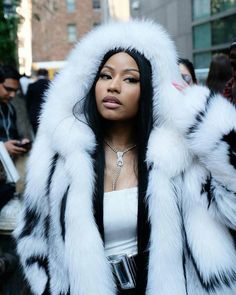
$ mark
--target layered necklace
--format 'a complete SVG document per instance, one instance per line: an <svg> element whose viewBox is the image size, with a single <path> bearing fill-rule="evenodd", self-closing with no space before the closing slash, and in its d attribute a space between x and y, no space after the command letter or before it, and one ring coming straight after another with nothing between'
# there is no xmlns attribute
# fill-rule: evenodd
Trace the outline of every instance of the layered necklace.
<svg viewBox="0 0 236 295"><path fill-rule="evenodd" d="M116 167L113 175L112 176L112 190L114 191L116 189L116 185L121 172L122 167L123 169L124 163L123 156L128 152L136 147L136 144L129 147L122 151L121 151L116 148L112 146L107 142L105 140L105 144L115 153L117 158L116 163Z"/></svg>

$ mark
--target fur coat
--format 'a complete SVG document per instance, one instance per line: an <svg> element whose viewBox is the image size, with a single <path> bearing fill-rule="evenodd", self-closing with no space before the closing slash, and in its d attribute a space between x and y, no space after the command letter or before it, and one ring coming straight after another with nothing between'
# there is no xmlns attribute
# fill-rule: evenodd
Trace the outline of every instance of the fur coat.
<svg viewBox="0 0 236 295"><path fill-rule="evenodd" d="M116 293L112 273L104 252L104 246L93 215L94 170L91 155L95 147L95 136L89 127L73 116L73 106L88 93L104 54L112 48L135 48L151 62L153 77L154 126L149 139L146 161L150 169L147 196L151 226L150 241L150 251L146 295L204 295L208 294L227 295L236 295L236 253L234 235L236 224L236 110L229 101L201 86L190 87L180 92L173 86L173 82L179 83L181 79L176 61L177 57L174 45L162 27L149 21L131 21L127 23L111 23L94 29L77 45L69 57L66 67L58 75L48 91L43 109L39 131L28 164L28 174L21 222L14 234L17 241L17 248L26 277L34 295L50 294L55 295L112 295Z"/></svg>

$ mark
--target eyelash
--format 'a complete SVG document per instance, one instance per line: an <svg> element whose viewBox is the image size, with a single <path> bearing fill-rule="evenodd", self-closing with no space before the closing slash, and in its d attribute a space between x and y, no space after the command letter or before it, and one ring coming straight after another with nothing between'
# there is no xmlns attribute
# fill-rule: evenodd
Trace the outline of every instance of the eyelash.
<svg viewBox="0 0 236 295"><path fill-rule="evenodd" d="M105 80L112 79L111 75L103 73L100 73L99 78ZM126 78L124 80L130 83L138 83L140 80L136 78L130 77Z"/></svg>
<svg viewBox="0 0 236 295"><path fill-rule="evenodd" d="M100 73L99 78L104 79L106 80L111 79L111 76L107 74L103 73Z"/></svg>
<svg viewBox="0 0 236 295"><path fill-rule="evenodd" d="M128 81L130 83L138 83L140 80L136 78L126 78L125 81Z"/></svg>

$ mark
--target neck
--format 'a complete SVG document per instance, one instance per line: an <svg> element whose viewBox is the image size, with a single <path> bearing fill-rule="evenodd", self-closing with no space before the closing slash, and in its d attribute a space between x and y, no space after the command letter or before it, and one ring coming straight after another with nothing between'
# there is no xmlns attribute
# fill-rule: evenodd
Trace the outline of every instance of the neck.
<svg viewBox="0 0 236 295"><path fill-rule="evenodd" d="M112 145L121 150L127 148L127 146L133 145L135 142L135 135L134 137L135 131L134 124L132 123L129 124L125 123L117 123L117 122L112 124L107 133L106 140L107 141Z"/></svg>

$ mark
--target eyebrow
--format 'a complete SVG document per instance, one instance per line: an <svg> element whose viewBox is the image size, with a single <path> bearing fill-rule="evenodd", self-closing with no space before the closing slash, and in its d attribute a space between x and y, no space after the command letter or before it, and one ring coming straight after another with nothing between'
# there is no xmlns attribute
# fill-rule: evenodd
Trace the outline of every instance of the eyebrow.
<svg viewBox="0 0 236 295"><path fill-rule="evenodd" d="M138 69L132 68L128 68L123 71L126 72L134 71L138 73L140 73ZM114 68L113 67L108 65L104 65L103 68L105 68L105 67L109 69L114 71Z"/></svg>
<svg viewBox="0 0 236 295"><path fill-rule="evenodd" d="M17 92L18 90L18 88L14 88L6 85L4 83L2 84L5 89L9 91Z"/></svg>

